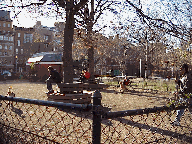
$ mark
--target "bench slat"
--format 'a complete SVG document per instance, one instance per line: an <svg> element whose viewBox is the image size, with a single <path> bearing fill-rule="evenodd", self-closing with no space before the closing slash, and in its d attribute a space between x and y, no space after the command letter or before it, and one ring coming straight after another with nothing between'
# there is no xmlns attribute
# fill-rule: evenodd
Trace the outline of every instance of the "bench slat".
<svg viewBox="0 0 192 144"><path fill-rule="evenodd" d="M60 88L60 91L83 91L83 88Z"/></svg>
<svg viewBox="0 0 192 144"><path fill-rule="evenodd" d="M93 94L88 94L84 95L86 94L82 95L78 95L70 94L66 94L66 96L62 96L52 95L48 95L48 98L59 99L74 99L87 98L91 98L91 95ZM70 95L71 95L71 96L70 97Z"/></svg>
<svg viewBox="0 0 192 144"><path fill-rule="evenodd" d="M90 101L92 100L88 99L74 100L57 100L49 98L47 99L50 101L62 102L67 103L80 104L86 104L84 103L88 104L92 102Z"/></svg>

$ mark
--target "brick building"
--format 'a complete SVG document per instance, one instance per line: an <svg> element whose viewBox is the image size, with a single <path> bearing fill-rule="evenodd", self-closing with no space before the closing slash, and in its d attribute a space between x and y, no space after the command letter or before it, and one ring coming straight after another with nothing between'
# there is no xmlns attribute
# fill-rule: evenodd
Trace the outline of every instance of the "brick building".
<svg viewBox="0 0 192 144"><path fill-rule="evenodd" d="M15 43L14 50L14 59L15 71L20 72L25 71L25 64L28 59L33 53L33 49L32 45L33 41L33 37L34 29L32 28L25 28L21 27L13 26L14 32L14 45Z"/></svg>
<svg viewBox="0 0 192 144"><path fill-rule="evenodd" d="M14 64L14 36L12 26L12 20L10 18L10 12L8 11L0 10L0 72L2 72L4 70L8 70L13 71L14 67L13 62Z"/></svg>
<svg viewBox="0 0 192 144"><path fill-rule="evenodd" d="M50 28L42 26L40 21L39 20L33 28L29 28L19 27L14 26L15 39L14 44L15 42L14 60L15 59L14 63L15 67L15 71L17 68L17 72L21 72L26 71L26 62L32 55L36 53L53 51L52 41L53 39L53 32Z"/></svg>

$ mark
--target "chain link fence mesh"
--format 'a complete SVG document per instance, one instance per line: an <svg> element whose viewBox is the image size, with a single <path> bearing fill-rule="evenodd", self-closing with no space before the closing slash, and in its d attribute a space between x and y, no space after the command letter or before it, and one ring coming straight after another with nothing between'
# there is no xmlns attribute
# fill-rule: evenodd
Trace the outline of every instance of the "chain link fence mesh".
<svg viewBox="0 0 192 144"><path fill-rule="evenodd" d="M58 143L85 143L87 144L92 143L93 123L93 115L92 111L76 110L69 108L65 109L60 107L48 106L44 106L41 104L32 104L6 100L5 99L0 101L1 105L0 110L0 139L3 144L6 143L6 144L45 143L53 144ZM186 108L184 114L181 119L180 126L175 126L170 123L174 121L176 115L176 110L169 109L169 110L154 113L154 110L149 109L148 114L133 113L128 116L123 116L115 115L114 118L107 118L104 116L107 111L103 111L102 108L97 110L103 116L101 123L101 143L127 143L174 143L192 143L192 107Z"/></svg>
<svg viewBox="0 0 192 144"><path fill-rule="evenodd" d="M192 143L192 109L188 108L187 107L184 114L181 119L180 126L175 126L171 124L175 119L176 114L176 110L154 113L150 113L150 111L149 110L149 114L135 115L118 118L109 119L108 125L103 125L102 123L101 134L101 143L136 143L134 144L143 143L178 143L182 144L187 143Z"/></svg>
<svg viewBox="0 0 192 144"><path fill-rule="evenodd" d="M92 140L92 116L90 112L83 112L75 110L63 110L59 108L53 107L44 106L32 104L15 102L11 102L2 100L0 110L0 138L2 143L11 144L28 143L32 144L33 143L90 143Z"/></svg>

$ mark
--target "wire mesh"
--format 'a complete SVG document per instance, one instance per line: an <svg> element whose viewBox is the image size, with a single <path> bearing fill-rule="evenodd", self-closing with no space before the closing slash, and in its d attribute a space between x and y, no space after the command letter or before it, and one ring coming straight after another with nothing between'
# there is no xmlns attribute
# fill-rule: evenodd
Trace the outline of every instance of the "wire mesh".
<svg viewBox="0 0 192 144"><path fill-rule="evenodd" d="M108 125L103 125L102 123L101 134L101 143L136 143L134 144L141 143L191 143L192 141L192 113L191 115L192 109L190 108L186 108L184 114L182 117L180 122L180 126L173 125L172 123L175 119L176 115L176 111L174 110L155 113L150 113L148 114L134 115L122 117L109 119Z"/></svg>
<svg viewBox="0 0 192 144"><path fill-rule="evenodd" d="M42 105L42 101L38 101L31 100L31 104L29 103L29 99L21 103L22 99L16 98L11 101L6 97L1 97L0 106L0 142L8 144L43 143L57 144L62 143L92 143L93 130L96 133L100 133L101 137L101 143L183 143L191 143L192 139L192 108L191 106L185 109L184 114L181 119L179 127L171 124L175 120L176 112L173 108L159 107L135 110L130 110L122 112L121 111L109 114L109 109L105 110L103 106L97 106L93 111L76 110L69 107L68 108L60 107L61 103L54 107L55 105L46 103L46 100ZM101 131L93 128L93 115L95 112L103 118L101 122ZM80 109L78 105L78 109Z"/></svg>
<svg viewBox="0 0 192 144"><path fill-rule="evenodd" d="M58 108L33 104L5 101L7 100L2 100L0 110L0 139L2 143L10 144L27 143L91 143L92 139L92 115L90 111L86 112L74 110Z"/></svg>

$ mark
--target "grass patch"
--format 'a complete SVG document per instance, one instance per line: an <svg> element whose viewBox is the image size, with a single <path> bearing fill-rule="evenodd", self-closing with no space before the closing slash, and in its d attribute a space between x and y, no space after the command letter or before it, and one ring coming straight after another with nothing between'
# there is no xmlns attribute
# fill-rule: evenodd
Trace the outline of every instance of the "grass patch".
<svg viewBox="0 0 192 144"><path fill-rule="evenodd" d="M173 91L177 90L175 88L175 84L174 80L167 81L163 80L148 80L144 81L137 83L137 86L141 88L148 89L158 90L161 91L167 91L165 92L169 91Z"/></svg>

